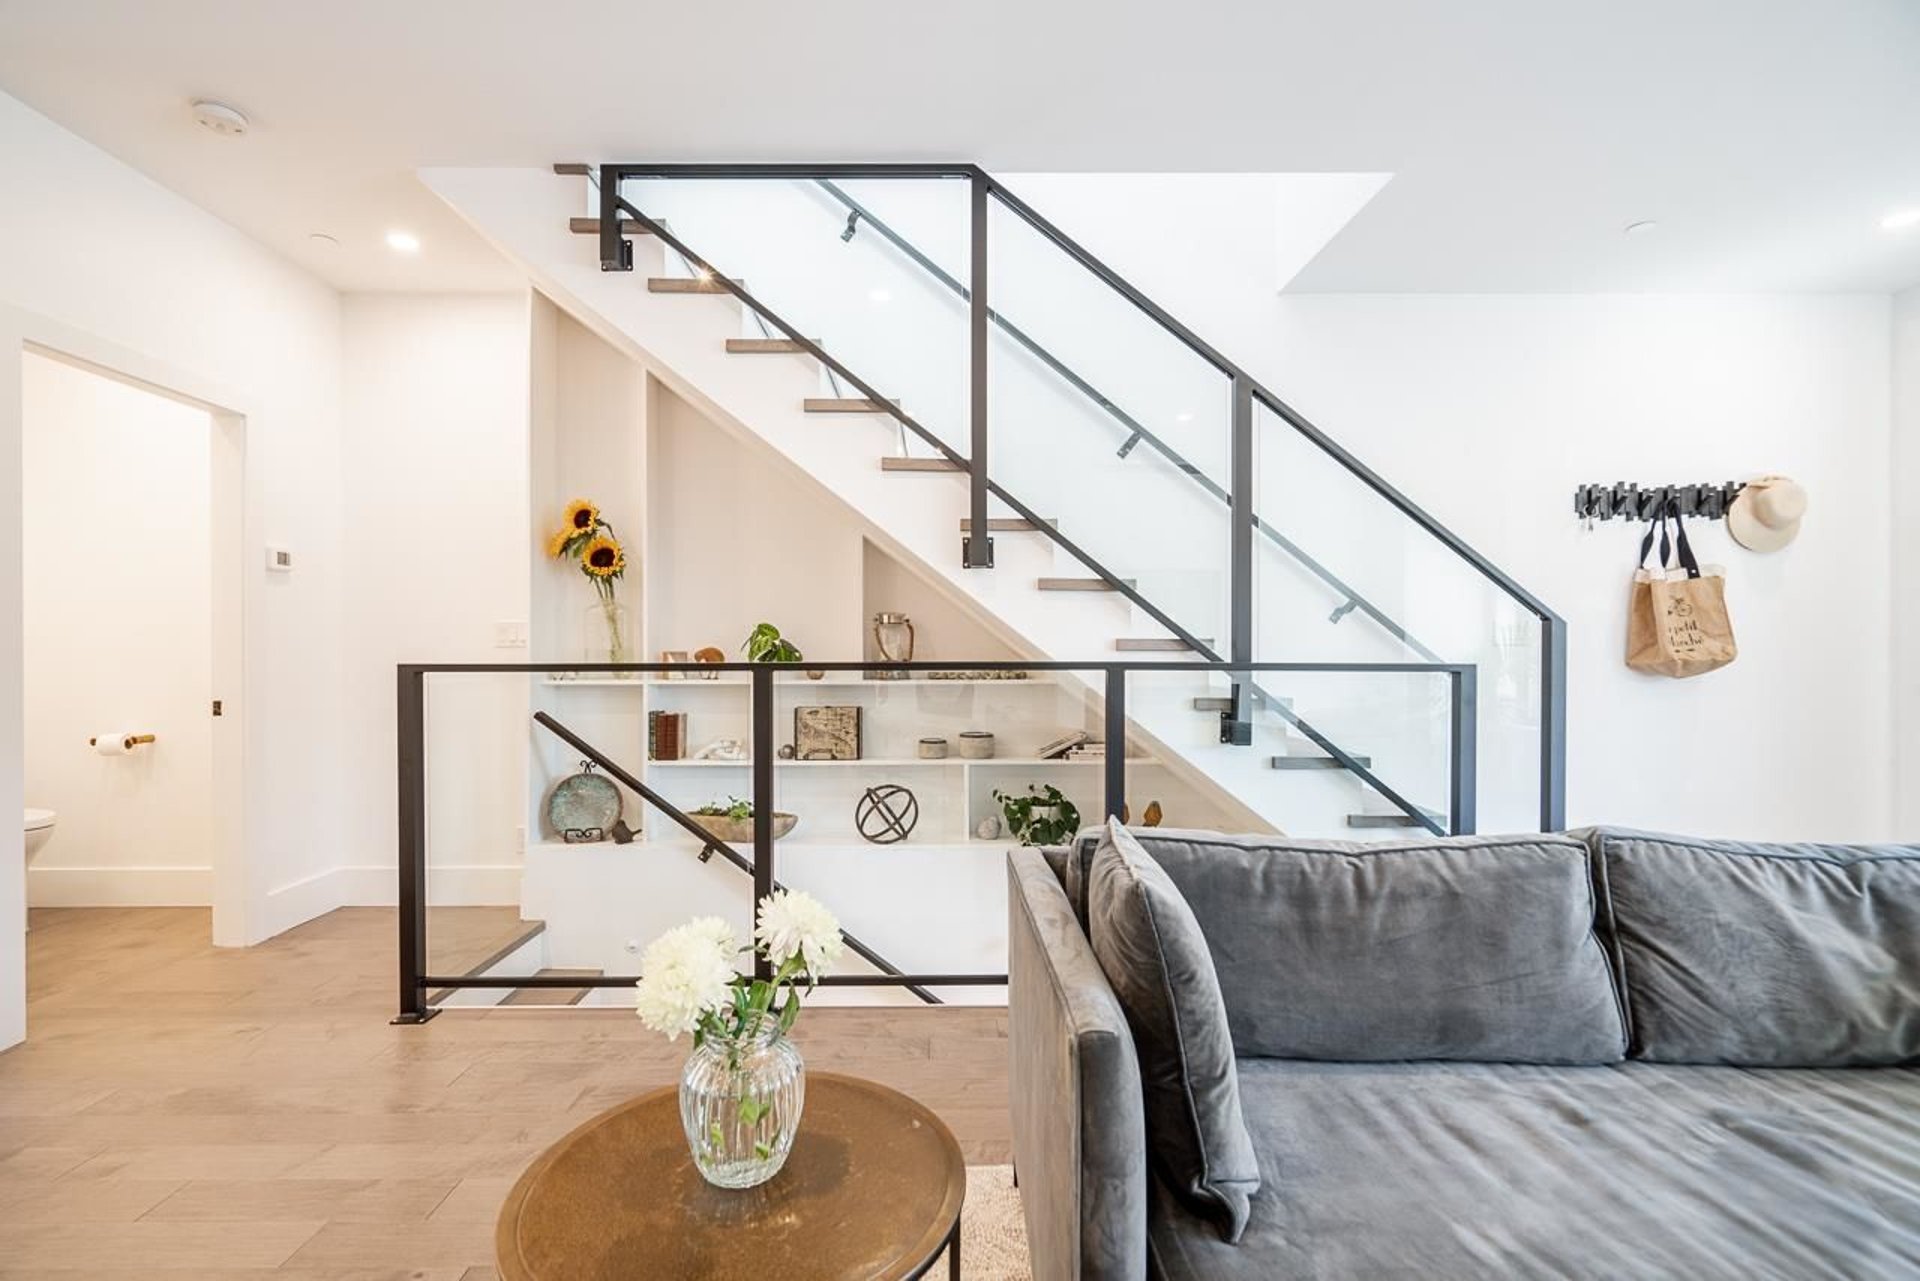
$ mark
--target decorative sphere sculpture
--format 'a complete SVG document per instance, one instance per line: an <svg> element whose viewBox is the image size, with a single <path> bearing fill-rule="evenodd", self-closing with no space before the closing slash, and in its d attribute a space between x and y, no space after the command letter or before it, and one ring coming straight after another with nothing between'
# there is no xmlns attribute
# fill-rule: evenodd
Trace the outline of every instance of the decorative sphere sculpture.
<svg viewBox="0 0 1920 1281"><path fill-rule="evenodd" d="M906 840L917 823L919 812L917 799L907 787L895 784L882 784L866 789L856 806L856 826L863 838L876 844L890 844Z"/></svg>

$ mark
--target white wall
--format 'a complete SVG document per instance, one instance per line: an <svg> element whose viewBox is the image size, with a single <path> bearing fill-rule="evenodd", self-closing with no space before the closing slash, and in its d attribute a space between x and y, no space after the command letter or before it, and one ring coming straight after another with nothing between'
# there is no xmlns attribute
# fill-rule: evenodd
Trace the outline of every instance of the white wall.
<svg viewBox="0 0 1920 1281"><path fill-rule="evenodd" d="M1893 461L1890 485L1894 533L1892 595L1894 613L1893 650L1895 741L1894 764L1896 829L1906 839L1920 839L1920 743L1920 595L1913 588L1920 571L1920 472L1920 286L1897 295L1893 301Z"/></svg>
<svg viewBox="0 0 1920 1281"><path fill-rule="evenodd" d="M37 905L209 904L213 871L212 718L212 421L206 411L38 354L25 357L22 623L25 640L26 798L59 814L54 835L31 869L31 898ZM155 735L156 741L122 757L100 757L86 747L90 736L112 730Z"/></svg>
<svg viewBox="0 0 1920 1281"><path fill-rule="evenodd" d="M1271 327L1233 343L1292 403L1558 610L1570 623L1569 819L1777 839L1886 839L1893 823L1889 698L1888 306L1884 297L1319 297L1279 299ZM1740 550L1713 524L1694 522L1701 559L1725 564L1741 656L1730 668L1682 683L1630 673L1622 664L1626 586L1639 532L1614 522L1586 534L1570 512L1576 484L1630 479L1644 484L1743 479L1765 471L1795 475L1812 495L1802 537L1784 553L1762 557Z"/></svg>
<svg viewBox="0 0 1920 1281"><path fill-rule="evenodd" d="M248 864L241 871L245 916L226 943L260 939L329 905L302 888L335 864L340 842L337 796L342 752L338 452L339 306L335 293L206 213L4 95L0 95L0 148L10 170L0 189L0 352L15 353L27 339L67 350L245 415L246 485L245 677L243 689L227 694L243 719L247 773L242 808ZM19 878L0 876L0 1046L23 1034L24 995ZM19 637L7 628L0 649L0 810L12 812L20 769ZM9 353L0 368L0 498L11 498L19 479L19 359ZM11 600L18 592L19 529L11 520L0 524L0 591ZM270 541L292 546L302 563L293 575L266 577L262 548Z"/></svg>
<svg viewBox="0 0 1920 1281"><path fill-rule="evenodd" d="M395 666L402 662L519 662L528 651L498 645L498 624L525 626L529 617L528 456L528 299L517 295L355 295L344 300L343 563L349 598L343 624L348 745L343 784L347 825L336 879L339 902L382 903L395 897ZM437 903L517 901L527 704L525 680L490 676L435 676L428 690L429 895Z"/></svg>

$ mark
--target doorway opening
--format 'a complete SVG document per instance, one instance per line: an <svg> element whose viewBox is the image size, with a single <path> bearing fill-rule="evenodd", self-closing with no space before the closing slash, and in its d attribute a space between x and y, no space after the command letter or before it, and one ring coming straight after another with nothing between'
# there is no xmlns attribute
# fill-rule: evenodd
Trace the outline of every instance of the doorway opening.
<svg viewBox="0 0 1920 1281"><path fill-rule="evenodd" d="M231 414L61 353L29 345L22 355L22 592L24 787L28 832L25 872L29 910L45 907L199 906L213 909L213 942L238 935L244 907L238 835L239 733L230 709L237 694L241 620L242 419Z"/></svg>

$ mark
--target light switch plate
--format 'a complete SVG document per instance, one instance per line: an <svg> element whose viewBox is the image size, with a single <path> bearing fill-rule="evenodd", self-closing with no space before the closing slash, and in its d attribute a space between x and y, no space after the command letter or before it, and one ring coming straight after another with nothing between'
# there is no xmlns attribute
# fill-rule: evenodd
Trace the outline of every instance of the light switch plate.
<svg viewBox="0 0 1920 1281"><path fill-rule="evenodd" d="M504 649L526 649L528 645L528 624L523 620L496 621L494 647Z"/></svg>
<svg viewBox="0 0 1920 1281"><path fill-rule="evenodd" d="M272 572L291 573L293 566L293 558L290 549L283 546L270 545L266 546L266 568Z"/></svg>

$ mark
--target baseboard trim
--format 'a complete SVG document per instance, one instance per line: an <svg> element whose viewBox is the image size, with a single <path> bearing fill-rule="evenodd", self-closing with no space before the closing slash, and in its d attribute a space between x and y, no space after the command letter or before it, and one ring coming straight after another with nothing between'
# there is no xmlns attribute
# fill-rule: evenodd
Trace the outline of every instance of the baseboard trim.
<svg viewBox="0 0 1920 1281"><path fill-rule="evenodd" d="M27 869L28 896L31 907L106 907L151 906L206 907L212 903L213 875L211 867L136 866L130 867L65 866L36 864Z"/></svg>
<svg viewBox="0 0 1920 1281"><path fill-rule="evenodd" d="M310 909L304 920L341 906L396 906L398 897L397 871L392 866L341 866L273 893L297 898L302 908ZM454 865L429 868L427 898L429 906L504 906L520 904L522 866L516 865Z"/></svg>

